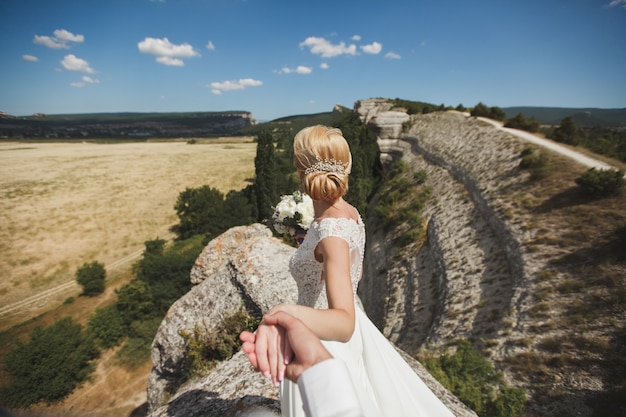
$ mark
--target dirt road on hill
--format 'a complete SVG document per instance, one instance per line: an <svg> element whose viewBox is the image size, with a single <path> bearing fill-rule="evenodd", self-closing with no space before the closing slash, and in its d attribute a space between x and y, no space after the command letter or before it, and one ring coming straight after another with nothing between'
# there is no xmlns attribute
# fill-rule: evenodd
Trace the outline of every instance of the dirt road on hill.
<svg viewBox="0 0 626 417"><path fill-rule="evenodd" d="M78 288L78 284L75 280L71 280L52 288L46 290L15 303L0 307L0 319L6 317L19 313L24 310L32 307L36 304L43 305L47 304L47 300L62 292L66 292L71 289ZM108 271L127 264L139 258L145 250L143 248L132 253L105 266L105 269ZM175 234L171 233L163 238L169 242L175 237Z"/></svg>
<svg viewBox="0 0 626 417"><path fill-rule="evenodd" d="M606 163L587 156L579 152L572 150L567 147L525 131L503 127L503 123L487 118L479 117L479 119L492 125L498 129L506 132L538 145L542 146L572 159L589 168L604 169L619 169Z"/></svg>

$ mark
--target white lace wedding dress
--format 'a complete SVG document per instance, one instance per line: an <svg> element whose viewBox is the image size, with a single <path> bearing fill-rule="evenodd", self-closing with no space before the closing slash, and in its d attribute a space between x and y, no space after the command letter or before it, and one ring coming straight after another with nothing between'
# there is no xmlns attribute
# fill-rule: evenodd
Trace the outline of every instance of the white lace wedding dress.
<svg viewBox="0 0 626 417"><path fill-rule="evenodd" d="M379 415L390 417L454 416L449 410L432 392L402 358L384 336L374 325L357 304L355 310L356 317L355 330L351 338L347 343L323 341L326 347L334 357L341 359L345 362L350 370L354 384L359 384L362 390L379 409ZM290 271L297 283L299 292L298 304L321 309L328 308L325 284L321 277L323 265L314 258L314 249L321 240L329 236L340 237L348 242L350 250L350 271L353 292L356 300L357 287L361 276L365 244L365 230L361 217L358 223L351 219L343 218L327 218L312 224L304 241L290 260ZM286 380L281 387L281 402L282 416L304 417L301 398L296 384Z"/></svg>

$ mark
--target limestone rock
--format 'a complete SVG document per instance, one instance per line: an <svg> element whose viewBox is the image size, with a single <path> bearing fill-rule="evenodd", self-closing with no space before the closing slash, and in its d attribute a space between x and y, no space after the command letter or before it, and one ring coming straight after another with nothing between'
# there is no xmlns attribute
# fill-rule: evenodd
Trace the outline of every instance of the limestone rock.
<svg viewBox="0 0 626 417"><path fill-rule="evenodd" d="M263 313L276 304L296 302L297 288L286 267L289 259L295 249L272 237L271 231L264 225L256 224L231 229L212 241L202 252L191 272L192 281L198 284L171 306L158 331L152 344L152 358L153 366L148 385L148 401L151 410L155 410L166 402L169 396L178 391L184 381L186 341L182 333L193 334L195 329L204 332L213 332L223 318L236 312L244 305L251 311ZM248 372L239 374L239 380L243 383L254 380L254 372L249 367Z"/></svg>

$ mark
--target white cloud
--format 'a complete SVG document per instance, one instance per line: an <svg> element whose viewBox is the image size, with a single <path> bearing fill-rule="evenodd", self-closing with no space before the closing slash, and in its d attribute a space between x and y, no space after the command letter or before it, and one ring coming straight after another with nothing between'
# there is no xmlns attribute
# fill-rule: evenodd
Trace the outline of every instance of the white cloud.
<svg viewBox="0 0 626 417"><path fill-rule="evenodd" d="M70 54L65 56L61 63L63 67L67 70L72 71L77 71L89 73L94 73L95 71L90 66L87 61L79 58L72 54Z"/></svg>
<svg viewBox="0 0 626 417"><path fill-rule="evenodd" d="M74 82L70 83L70 86L77 88L81 88L87 85L88 84L98 84L100 81L96 79L92 79L91 77L87 76L82 76L82 81L78 82Z"/></svg>
<svg viewBox="0 0 626 417"><path fill-rule="evenodd" d="M306 40L300 43L300 48L308 47L311 53L321 55L322 57L329 58L344 54L349 55L357 55L356 46L353 44L346 46L345 41L335 45L323 38L315 37L308 37Z"/></svg>
<svg viewBox="0 0 626 417"><path fill-rule="evenodd" d="M313 69L309 67L301 65L294 68L292 68L284 67L279 70L275 71L276 73L281 74L286 74L295 73L305 75L312 73Z"/></svg>
<svg viewBox="0 0 626 417"><path fill-rule="evenodd" d="M83 76L82 78L83 82L93 84L98 84L100 81L96 79L92 79L91 77L87 76Z"/></svg>
<svg viewBox="0 0 626 417"><path fill-rule="evenodd" d="M34 36L33 43L45 46L52 49L70 49L70 43L80 43L84 42L84 36L79 34L74 34L64 29L58 29L53 32L54 37L36 35Z"/></svg>
<svg viewBox="0 0 626 417"><path fill-rule="evenodd" d="M180 67L184 66L184 61L181 60L181 59L169 57L170 56L158 56L156 59L157 62L167 66L180 66Z"/></svg>
<svg viewBox="0 0 626 417"><path fill-rule="evenodd" d="M80 43L84 42L84 36L80 34L75 35L68 31L64 29L58 29L53 32L53 33L56 39L57 39L64 42L71 42Z"/></svg>
<svg viewBox="0 0 626 417"><path fill-rule="evenodd" d="M213 43L209 40L206 46L206 50L207 49L211 51L214 51L215 49L215 47Z"/></svg>
<svg viewBox="0 0 626 417"><path fill-rule="evenodd" d="M378 42L373 42L372 44L360 46L360 49L369 54L378 54L381 52L382 48L382 44Z"/></svg>
<svg viewBox="0 0 626 417"><path fill-rule="evenodd" d="M138 43L138 48L141 53L151 54L157 56L156 61L162 64L170 66L184 66L184 61L180 58L192 58L200 55L190 44L184 43L177 45L172 43L166 38L159 39L157 38L146 37L144 40Z"/></svg>
<svg viewBox="0 0 626 417"><path fill-rule="evenodd" d="M39 61L38 57L31 55L26 54L22 55L23 60L31 62L37 62Z"/></svg>
<svg viewBox="0 0 626 417"><path fill-rule="evenodd" d="M52 38L48 36L43 36L35 35L34 40L33 38L33 43L45 46L52 49L66 49L69 47L64 43L56 39Z"/></svg>
<svg viewBox="0 0 626 417"><path fill-rule="evenodd" d="M212 82L209 86L212 90L213 94L220 95L226 91L239 90L243 90L248 87L257 87L263 84L261 81L249 78L245 78L247 79L232 80L220 82Z"/></svg>
<svg viewBox="0 0 626 417"><path fill-rule="evenodd" d="M398 54L392 51L391 51L386 54L385 53L385 58L392 59L401 59L401 56Z"/></svg>
<svg viewBox="0 0 626 417"><path fill-rule="evenodd" d="M361 36L359 35L353 35L351 39L356 42L357 42L361 40Z"/></svg>
<svg viewBox="0 0 626 417"><path fill-rule="evenodd" d="M610 7L616 7L620 6L624 8L626 8L626 0L612 0L606 7L612 8Z"/></svg>
<svg viewBox="0 0 626 417"><path fill-rule="evenodd" d="M321 63L320 66L320 68L325 70L329 68L329 65L328 64L324 62L325 63Z"/></svg>

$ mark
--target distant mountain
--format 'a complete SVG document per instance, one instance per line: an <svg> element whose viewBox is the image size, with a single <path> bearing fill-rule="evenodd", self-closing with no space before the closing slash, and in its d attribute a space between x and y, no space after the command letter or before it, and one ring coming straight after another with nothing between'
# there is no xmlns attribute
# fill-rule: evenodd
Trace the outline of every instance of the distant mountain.
<svg viewBox="0 0 626 417"><path fill-rule="evenodd" d="M332 111L305 115L290 115L259 124L248 111L144 113L123 112L119 113L71 114L48 115L39 113L31 116L13 116L0 111L0 139L17 139L38 138L61 139L116 138L173 138L206 137L225 135L255 135L264 130L292 135L303 127L315 124L333 125L352 110L337 104ZM626 129L626 109L572 108L561 108L521 106L503 108L507 118L512 118L521 113L527 118L534 117L544 125L559 125L565 117L571 116L579 127L589 127L599 125L616 128ZM436 105L399 99L391 100L395 105L406 108L409 114L430 112L444 109L443 105Z"/></svg>
<svg viewBox="0 0 626 417"><path fill-rule="evenodd" d="M244 111L225 111L217 112L144 113L107 113L85 114L59 114L55 115L37 114L32 116L20 117L0 114L0 138L11 138L16 139L27 138L72 139L103 138L168 138L191 137L206 137L230 134L246 127L257 124L251 113Z"/></svg>
<svg viewBox="0 0 626 417"><path fill-rule="evenodd" d="M626 128L626 108L620 109L579 108L562 108L540 107L511 107L503 108L507 118L511 118L521 113L527 118L533 117L540 121L541 124L554 125L559 125L564 118L569 116L573 118L576 124L580 127L589 127L599 125L610 127L619 127Z"/></svg>

